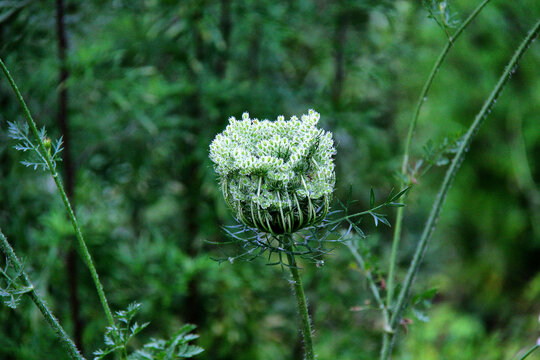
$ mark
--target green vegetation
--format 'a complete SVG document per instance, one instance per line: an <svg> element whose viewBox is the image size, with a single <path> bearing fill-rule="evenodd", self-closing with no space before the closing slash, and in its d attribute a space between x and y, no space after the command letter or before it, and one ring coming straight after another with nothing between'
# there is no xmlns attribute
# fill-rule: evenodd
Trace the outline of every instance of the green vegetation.
<svg viewBox="0 0 540 360"><path fill-rule="evenodd" d="M78 2L59 0L55 2L0 1L0 56L5 76L0 81L0 301L0 359L116 358L169 359L188 357L204 360L341 359L397 359L535 359L540 335L540 102L540 47L533 41L540 27L540 4L534 0L509 3L497 0L353 1L106 1ZM228 126L230 115L240 119L244 111L259 119L307 113L311 107L320 113L319 127L332 133L337 152L321 186L335 183L330 213L317 232L310 228L290 237L287 230L304 211L267 192L273 206L260 212L278 216L269 227L278 230L261 248L258 236L238 226L228 206L208 152L211 141ZM296 190L317 220L330 196L327 188L320 205L312 207L307 188L322 168L305 169L309 182ZM280 169L275 180L280 187L297 173ZM8 68L23 97L16 96ZM236 204L249 204L243 193Z"/></svg>

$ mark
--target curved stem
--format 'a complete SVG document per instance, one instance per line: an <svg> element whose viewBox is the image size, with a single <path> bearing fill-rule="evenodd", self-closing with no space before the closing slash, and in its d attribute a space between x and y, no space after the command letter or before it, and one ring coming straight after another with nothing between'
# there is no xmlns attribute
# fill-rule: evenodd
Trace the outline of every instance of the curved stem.
<svg viewBox="0 0 540 360"><path fill-rule="evenodd" d="M478 131L480 126L487 117L505 85L516 68L521 58L536 37L540 31L540 21L539 19L529 32L516 51L509 62L495 87L485 102L480 111L466 133L452 162L446 173L445 177L436 198L420 239L416 247L415 253L410 265L402 288L399 294L395 309L390 320L390 325L394 332L392 338L383 349L380 359L388 359L390 355L391 349L396 336L395 328L401 318L401 315L405 307L411 286L415 278L426 250L429 241L435 229L438 218L444 201L455 176L459 168L465 157L466 152L474 136Z"/></svg>
<svg viewBox="0 0 540 360"><path fill-rule="evenodd" d="M16 254L4 235L0 229L0 248L7 258L8 258L15 268L15 270L21 274L26 286L31 290L26 293L31 299L37 307L49 325L54 331L57 336L68 352L70 357L75 360L86 360L81 354L74 343L67 334L35 289Z"/></svg>
<svg viewBox="0 0 540 360"><path fill-rule="evenodd" d="M42 141L35 123L27 106L18 88L3 61L0 58L0 66L3 72L11 86L22 108L29 126L38 143L38 146L44 156L48 169L53 178L56 185L59 191L64 205L74 229L83 260L89 269L93 280L102 306L105 314L110 325L114 327L114 319L106 298L104 292L102 285L92 259L85 242L77 219L74 213L63 186L59 175L56 170L50 155Z"/></svg>
<svg viewBox="0 0 540 360"><path fill-rule="evenodd" d="M401 169L402 179L406 177L412 139L414 133L421 109L426 100L427 95L435 78L454 43L464 30L487 4L491 0L483 0L458 29L453 36L449 38L447 43L439 55L424 85L419 97L410 123L406 140ZM396 219L393 236L393 241L390 259L389 271L387 281L387 292L386 303L389 308L393 299L394 285L394 276L397 254L399 247L404 209L403 207L397 209ZM402 188L406 185L403 179L399 187Z"/></svg>
<svg viewBox="0 0 540 360"><path fill-rule="evenodd" d="M540 348L540 344L536 344L528 350L523 356L519 358L519 360L523 360L527 358L530 355L537 349Z"/></svg>
<svg viewBox="0 0 540 360"><path fill-rule="evenodd" d="M404 188L410 153L410 148L413 136L421 109L427 98L427 95L435 78L454 43L464 30L487 4L491 0L483 0L457 30L453 36L449 38L447 43L439 55L424 85L417 101L415 109L410 123L406 140L401 169L401 182L399 188ZM386 306L391 309L394 295L395 281L395 271L400 240L404 213L404 208L400 207L397 211L395 225L394 229L387 281ZM384 349L388 348L390 340L388 332L383 335L383 345L381 353L381 359L383 359Z"/></svg>
<svg viewBox="0 0 540 360"><path fill-rule="evenodd" d="M314 360L315 356L313 348L312 333L311 324L305 295L302 282L299 271L293 251L292 239L290 235L285 235L286 238L284 243L288 243L287 250L287 255L289 266L293 280L293 286L297 302L297 305L301 322L301 328L304 340L305 360Z"/></svg>

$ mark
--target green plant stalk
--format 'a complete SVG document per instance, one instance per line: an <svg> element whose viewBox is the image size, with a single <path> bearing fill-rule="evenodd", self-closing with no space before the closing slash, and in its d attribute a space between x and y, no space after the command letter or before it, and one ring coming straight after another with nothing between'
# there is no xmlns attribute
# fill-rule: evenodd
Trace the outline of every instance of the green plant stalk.
<svg viewBox="0 0 540 360"><path fill-rule="evenodd" d="M480 126L487 117L504 87L515 70L521 58L536 37L540 31L540 19L531 29L514 54L505 69L498 82L485 102L480 111L466 133L452 162L445 175L445 177L436 198L420 239L418 243L406 277L402 288L399 294L394 312L392 314L390 321L390 326L393 331L392 339L384 344L381 355L381 359L388 359L391 352L392 345L396 337L396 326L401 318L401 315L405 307L411 286L419 269L429 241L435 229L438 218L444 201L455 176L463 160L474 135L478 132Z"/></svg>
<svg viewBox="0 0 540 360"><path fill-rule="evenodd" d="M527 358L530 355L537 349L540 348L540 345L538 344L536 344L528 350L523 356L519 358L519 360L523 360Z"/></svg>
<svg viewBox="0 0 540 360"><path fill-rule="evenodd" d="M128 358L128 356L126 346L125 346L121 349L120 358L123 360L127 360Z"/></svg>
<svg viewBox="0 0 540 360"><path fill-rule="evenodd" d="M412 139L414 133L421 109L426 99L428 93L436 76L454 43L459 37L465 29L487 4L491 0L483 0L477 7L456 31L454 35L450 38L437 59L424 85L419 97L410 123L406 140L401 169L402 179L399 188L403 188L405 184L403 180L407 173L408 164ZM397 210L395 228L394 226L393 241L390 259L389 272L387 280L387 292L386 303L389 308L393 299L395 270L397 255L401 234L402 223L404 208L402 207Z"/></svg>
<svg viewBox="0 0 540 360"><path fill-rule="evenodd" d="M74 343L63 329L61 325L37 292L23 268L22 264L16 255L13 249L0 229L0 248L5 255L11 262L14 266L16 271L21 273L26 286L32 290L24 294L28 295L37 307L45 319L67 350L71 358L75 360L86 360L81 354Z"/></svg>
<svg viewBox="0 0 540 360"><path fill-rule="evenodd" d="M401 169L401 180L399 188L405 187L405 179L407 171L410 153L410 148L413 136L421 109L426 100L427 95L432 85L435 78L454 43L459 37L465 29L487 4L491 0L483 0L475 9L456 31L454 35L448 38L448 42L439 55L423 87L419 97L410 123L406 140ZM401 207L397 209L389 266L389 270L386 283L387 287L386 302L387 308L391 309L394 295L395 283L395 272L397 261L397 255L401 238L401 234L404 212L404 208ZM383 349L389 345L390 337L390 333L386 332L383 335ZM381 359L383 353L381 351Z"/></svg>
<svg viewBox="0 0 540 360"><path fill-rule="evenodd" d="M110 325L114 327L114 319L97 272L79 226L78 221L74 213L66 194L59 175L54 166L53 162L40 137L38 130L29 110L18 88L3 61L0 58L0 66L3 72L11 86L22 108L29 126L45 159L48 168L60 193L64 205L70 219L77 238L79 247L83 260L89 269L105 314Z"/></svg>
<svg viewBox="0 0 540 360"><path fill-rule="evenodd" d="M348 248L357 262L361 269L365 271L365 275L369 285L372 294L375 299L380 310L382 311L384 323L384 330L387 331L392 330L388 328L389 324L389 316L388 311L380 295L378 288L374 279L370 271L366 269L364 260L353 245L349 242L345 242L345 244Z"/></svg>
<svg viewBox="0 0 540 360"><path fill-rule="evenodd" d="M287 253L288 262L293 280L293 286L297 302L297 305L301 322L301 328L304 342L305 360L315 360L315 354L313 349L313 345L311 323L308 310L307 303L303 287L302 281L293 251L292 239L291 235L285 235L286 238L284 243L289 243Z"/></svg>

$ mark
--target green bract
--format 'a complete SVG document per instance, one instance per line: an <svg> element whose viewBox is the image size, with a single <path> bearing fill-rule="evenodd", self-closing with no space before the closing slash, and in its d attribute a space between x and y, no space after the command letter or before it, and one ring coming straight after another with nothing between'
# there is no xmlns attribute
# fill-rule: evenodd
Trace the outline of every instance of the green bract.
<svg viewBox="0 0 540 360"><path fill-rule="evenodd" d="M218 134L210 146L210 158L214 163L221 184L224 197L238 219L247 226L272 234L292 233L322 221L328 212L329 205L335 182L335 176L333 156L336 152L331 133L316 127L320 114L310 109L307 115L302 115L300 120L294 115L289 121L280 116L275 121L251 119L248 113L243 113L241 121L231 117L228 125L222 133Z"/></svg>

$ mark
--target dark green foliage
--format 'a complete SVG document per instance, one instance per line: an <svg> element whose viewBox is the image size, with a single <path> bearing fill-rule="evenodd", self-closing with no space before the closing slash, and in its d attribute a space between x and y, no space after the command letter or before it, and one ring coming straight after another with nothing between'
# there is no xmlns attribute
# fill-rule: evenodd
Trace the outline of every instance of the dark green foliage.
<svg viewBox="0 0 540 360"><path fill-rule="evenodd" d="M136 335L149 325L146 323L140 325L136 322L132 323L133 319L139 310L140 304L133 303L129 305L126 310L118 311L116 312L115 317L116 326L108 326L105 331L104 340L106 347L103 351L100 349L94 352L94 360L99 360L103 359L108 355L114 352L126 349L129 341Z"/></svg>
<svg viewBox="0 0 540 360"><path fill-rule="evenodd" d="M16 309L23 295L28 292L33 290L27 286L21 285L19 280L22 276L22 268L18 271L13 269L9 260L6 258L4 268L0 268L0 298L5 305L12 309Z"/></svg>
<svg viewBox="0 0 540 360"><path fill-rule="evenodd" d="M201 347L189 344L200 336L190 333L197 327L193 325L183 325L169 340L156 339L152 339L139 350L132 352L127 358L131 360L172 360L186 358L190 358L204 351ZM94 352L94 360L101 360L116 352L119 353L123 352L127 353L128 344L136 335L147 327L149 323L139 324L133 320L140 308L140 304L133 303L129 305L127 309L116 312L115 317L117 326L111 326L107 327L104 337L106 348L103 350L100 349Z"/></svg>
<svg viewBox="0 0 540 360"><path fill-rule="evenodd" d="M198 338L198 335L190 334L196 327L193 325L184 325L180 330L176 332L170 340L153 339L152 341L144 345L143 350L136 351L135 354L129 357L130 360L171 360L185 358L191 358L203 352L204 350L198 346L190 345L189 342Z"/></svg>
<svg viewBox="0 0 540 360"><path fill-rule="evenodd" d="M142 304L139 317L152 323L128 343L131 349L140 349L153 338L170 339L186 323L197 324L198 345L206 349L196 359L227 360L300 359L301 340L296 328L294 304L285 272L262 261L217 264L210 259L222 257L222 248L209 243L228 241L220 226L234 224L219 191L207 151L211 139L226 126L227 117L247 111L260 118L301 113L312 107L321 113L321 125L334 133L338 147L336 199L345 199L352 183L350 214L362 211L399 184L396 179L411 112L422 85L447 38L477 4L466 0L447 1L446 11L438 13L440 0L427 2L438 25L419 1L215 1L67 1L68 60L69 120L75 169L75 208L113 309L122 309L135 300ZM429 310L422 301L413 307L431 319L425 325L408 312L408 336L402 336L395 359L508 359L537 339L540 296L540 202L539 49L537 40L523 60L470 149L448 197L414 294L436 287L438 291ZM408 182L413 185L406 199L402 249L399 256L398 280L402 279L445 169L441 169L460 134L468 127L521 38L540 13L539 1L492 1L453 47L426 100L412 144ZM8 123L23 119L16 101L3 78L0 82L0 225L25 263L27 271L68 332L72 333L65 255L74 235L48 176L19 165L25 154L12 149L17 144L8 137ZM354 240L367 265L359 268L346 248L339 246L315 264L301 263L315 328L314 340L319 359L374 359L378 354L382 327L365 279L366 268L371 270L383 294L392 230L366 218ZM56 120L59 64L57 60L53 1L0 2L0 56L9 66L40 128L45 125L52 140L61 136ZM16 310L0 307L0 359L63 359L67 357L30 302L22 300ZM102 345L106 325L89 275L81 262L77 270L84 349L87 358ZM386 219L394 226L394 215L389 208Z"/></svg>

